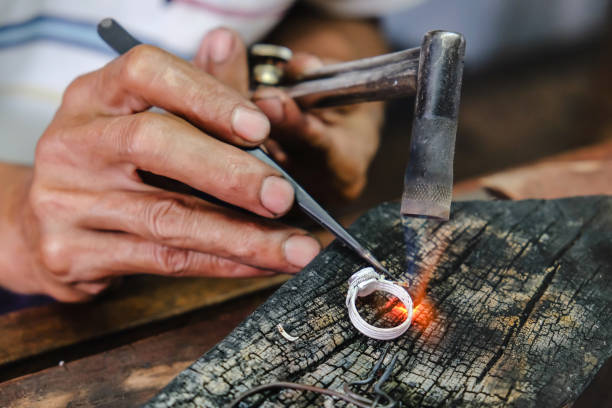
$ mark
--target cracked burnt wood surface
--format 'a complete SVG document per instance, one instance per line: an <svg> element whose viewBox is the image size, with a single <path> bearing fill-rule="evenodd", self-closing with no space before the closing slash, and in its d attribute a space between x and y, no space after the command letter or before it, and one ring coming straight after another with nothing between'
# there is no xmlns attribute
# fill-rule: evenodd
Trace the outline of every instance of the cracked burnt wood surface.
<svg viewBox="0 0 612 408"><path fill-rule="evenodd" d="M454 204L451 221L443 223L418 219L400 220L398 203L385 204L367 213L350 228L381 259L395 276L410 282L413 297L419 304L410 330L394 342L389 354L397 353L399 361L384 389L408 407L484 406L551 407L567 406L579 396L612 352L612 197L590 197L547 201L535 200L512 202L467 202ZM225 407L233 398L252 387L276 381L290 381L340 389L343 383L365 376L379 356L384 343L363 337L350 325L344 304L348 276L367 265L336 241L297 276L282 286L271 298L219 344L184 371L148 403L147 407ZM330 406L325 397L290 390L252 397L245 406L271 407L284 406ZM280 322L298 341L286 341L274 327Z"/></svg>

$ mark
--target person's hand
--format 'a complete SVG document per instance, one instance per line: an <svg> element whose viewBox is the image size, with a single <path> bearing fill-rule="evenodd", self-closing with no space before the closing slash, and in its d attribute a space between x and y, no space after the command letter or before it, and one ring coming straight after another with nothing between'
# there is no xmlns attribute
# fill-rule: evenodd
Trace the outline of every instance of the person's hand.
<svg viewBox="0 0 612 408"><path fill-rule="evenodd" d="M289 211L293 200L293 189L276 171L235 146L253 146L263 142L269 134L269 122L253 103L192 64L151 46L141 45L99 70L76 79L66 90L61 107L37 145L34 170L25 197L19 221L26 246L20 273L16 273L11 288L24 292L48 294L62 301L81 301L103 290L114 277L134 273L150 273L174 276L202 276L245 277L298 271L319 252L319 244L302 230L284 226L240 211L221 207L194 197L168 191L143 183L140 174L144 171L180 182L262 217L274 218ZM171 114L148 111L153 106L163 108Z"/></svg>
<svg viewBox="0 0 612 408"><path fill-rule="evenodd" d="M367 103L342 107L302 111L294 101L281 89L268 87L257 89L251 98L268 117L272 125L271 137L265 144L273 158L308 189L316 197L330 201L333 197L347 199L356 198L365 186L368 167L378 147L380 128L383 116L381 103ZM196 65L246 96L248 92L248 71L245 47L237 33L224 27L209 32L205 37L194 61ZM297 78L309 70L320 67L322 63L317 57L297 52L287 66L287 72L290 77Z"/></svg>

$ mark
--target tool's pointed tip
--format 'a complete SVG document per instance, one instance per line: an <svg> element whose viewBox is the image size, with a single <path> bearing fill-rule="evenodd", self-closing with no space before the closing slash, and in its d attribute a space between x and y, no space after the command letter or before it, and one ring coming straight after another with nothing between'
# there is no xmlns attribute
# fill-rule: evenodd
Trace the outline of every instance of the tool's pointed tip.
<svg viewBox="0 0 612 408"><path fill-rule="evenodd" d="M379 272L381 272L389 278L394 278L393 276L386 268L382 267L377 269L379 269Z"/></svg>
<svg viewBox="0 0 612 408"><path fill-rule="evenodd" d="M378 261L370 251L366 250L362 250L361 253L362 258L368 261L376 270L384 275L388 278L394 279L394 278L390 272L383 266L381 262Z"/></svg>
<svg viewBox="0 0 612 408"><path fill-rule="evenodd" d="M393 277L389 271L375 258L370 254L369 258L368 259L372 265L373 266L380 272L384 274L385 276L389 278L393 278Z"/></svg>

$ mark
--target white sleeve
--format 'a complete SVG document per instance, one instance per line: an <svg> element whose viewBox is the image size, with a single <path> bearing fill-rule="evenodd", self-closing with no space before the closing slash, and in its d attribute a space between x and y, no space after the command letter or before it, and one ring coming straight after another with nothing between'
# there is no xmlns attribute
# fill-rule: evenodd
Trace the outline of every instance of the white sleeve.
<svg viewBox="0 0 612 408"><path fill-rule="evenodd" d="M306 2L330 14L345 17L376 17L384 15L394 11L410 8L424 0L306 0Z"/></svg>

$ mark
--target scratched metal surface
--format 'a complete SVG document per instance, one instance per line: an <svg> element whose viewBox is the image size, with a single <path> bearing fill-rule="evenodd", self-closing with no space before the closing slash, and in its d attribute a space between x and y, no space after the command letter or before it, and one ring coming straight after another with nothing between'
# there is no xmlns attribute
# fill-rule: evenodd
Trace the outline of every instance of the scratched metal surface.
<svg viewBox="0 0 612 408"><path fill-rule="evenodd" d="M367 213L350 228L398 278L411 282L411 295L421 305L416 308L414 322L406 334L392 343L390 354L398 354L398 363L384 390L409 407L481 406L560 407L576 399L612 352L612 198L590 197L549 201L535 200L515 202L467 202L454 204L450 222L399 219L399 203L385 204ZM365 375L379 356L384 343L362 337L349 323L344 304L347 277L366 265L348 250L334 243L293 279L289 281L223 341L178 376L145 406L150 407L224 407L237 395L254 386L281 380L341 389L343 383ZM242 407L323 406L331 404L328 398L292 390L256 396ZM274 327L279 323L300 340L289 342ZM339 401L332 406L346 406Z"/></svg>

